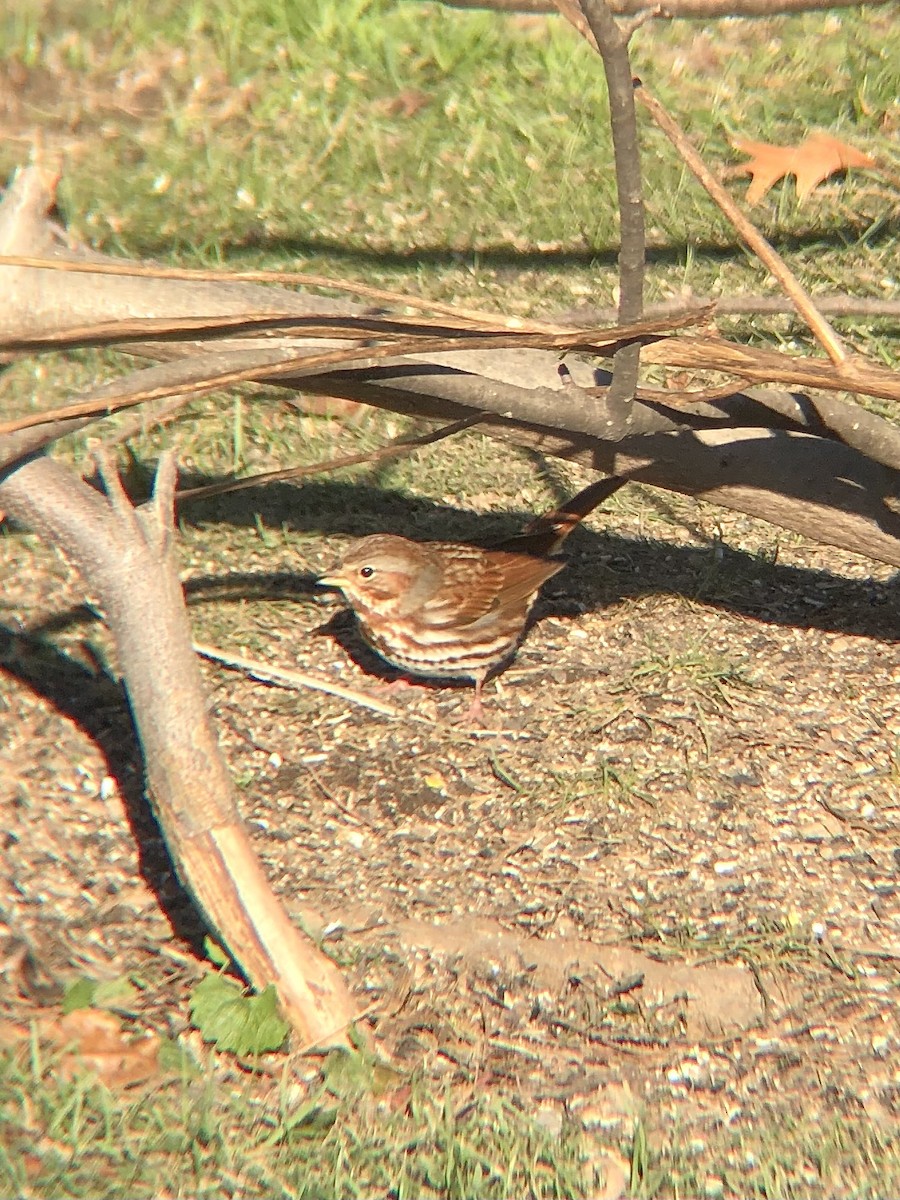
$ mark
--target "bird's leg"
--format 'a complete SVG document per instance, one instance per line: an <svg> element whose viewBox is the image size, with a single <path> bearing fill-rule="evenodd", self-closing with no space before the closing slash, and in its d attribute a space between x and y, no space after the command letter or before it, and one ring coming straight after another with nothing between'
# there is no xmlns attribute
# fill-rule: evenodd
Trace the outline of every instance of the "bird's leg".
<svg viewBox="0 0 900 1200"><path fill-rule="evenodd" d="M482 726L486 726L484 707L482 701L482 693L487 673L483 672L475 676L475 692L472 700L461 723L466 724L476 724Z"/></svg>

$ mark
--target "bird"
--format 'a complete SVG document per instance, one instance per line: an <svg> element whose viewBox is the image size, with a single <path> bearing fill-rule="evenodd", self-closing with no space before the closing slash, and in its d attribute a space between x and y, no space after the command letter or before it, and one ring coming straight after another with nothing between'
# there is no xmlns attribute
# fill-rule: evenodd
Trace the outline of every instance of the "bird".
<svg viewBox="0 0 900 1200"><path fill-rule="evenodd" d="M437 679L470 679L476 688L467 716L473 723L484 719L482 694L485 682L509 663L525 633L531 608L543 583L563 569L565 562L553 556L584 517L628 481L617 475L594 481L559 508L533 518L520 533L486 546L446 541L419 542L391 534L374 534L351 543L339 564L315 581L320 585L340 589L355 614L364 641L388 663L412 675Z"/></svg>

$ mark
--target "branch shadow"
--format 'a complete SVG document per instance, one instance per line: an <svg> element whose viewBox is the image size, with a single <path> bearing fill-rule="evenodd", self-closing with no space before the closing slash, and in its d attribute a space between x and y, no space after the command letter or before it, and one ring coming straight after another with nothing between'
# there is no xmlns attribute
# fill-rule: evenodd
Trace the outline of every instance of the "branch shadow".
<svg viewBox="0 0 900 1200"><path fill-rule="evenodd" d="M124 688L107 673L96 673L48 639L53 632L98 620L96 612L85 604L65 613L67 620L54 619L26 632L0 623L0 646L14 647L16 652L5 654L0 662L0 675L26 685L76 725L90 738L104 756L106 773L116 781L129 828L137 849L140 875L154 895L177 937L186 942L198 957L204 957L203 938L207 930L198 917L196 907L179 880L146 795L146 782L139 744Z"/></svg>
<svg viewBox="0 0 900 1200"><path fill-rule="evenodd" d="M624 537L608 529L600 533L581 525L569 537L562 555L568 567L546 586L537 617L601 610L622 600L665 594L679 596L764 623L862 636L889 642L900 636L900 572L885 580L847 578L823 568L793 566L710 539L670 508L663 494L647 493L647 502L692 538L693 545ZM227 525L237 529L280 528L290 533L355 538L382 531L419 540L470 541L487 545L519 531L534 513L521 511L483 514L386 490L374 483L327 481L296 486L279 482L180 505L180 525ZM327 593L317 588L315 575L298 565L298 571L235 571L190 578L184 583L188 604L258 600L292 603ZM83 609L58 614L30 632L46 637L94 615ZM359 649L353 629L339 621L323 628L354 654ZM361 664L376 671L379 664L362 648ZM194 474L184 485L193 486L218 480Z"/></svg>
<svg viewBox="0 0 900 1200"><path fill-rule="evenodd" d="M575 249L519 249L505 242L475 247L448 246L443 244L421 245L402 250L388 250L350 244L333 238L289 234L275 237L255 229L239 239L225 240L220 246L232 267L237 268L242 257L251 258L256 266L260 252L278 257L325 258L366 271L372 268L410 271L421 268L450 267L474 263L498 271L558 271L568 268L617 267L618 246L602 244ZM784 256L814 248L844 248L858 244L863 238L872 248L895 241L900 234L900 217L891 214L872 228L869 220L848 220L825 229L819 227L788 233L776 231L769 240ZM739 240L685 240L647 247L648 266L682 265L687 257L713 262L722 262L745 256L746 250ZM171 240L149 239L141 241L140 253L151 257L170 256L173 249Z"/></svg>
<svg viewBox="0 0 900 1200"><path fill-rule="evenodd" d="M637 599L650 594L674 594L768 623L866 636L890 642L900 635L900 571L887 580L845 578L825 569L792 566L712 540L688 546L663 541L635 540L579 526L568 539L562 556L569 566L546 587L545 595L569 595L581 611L593 611L625 599ZM258 522L302 534L357 538L381 531L421 540L472 541L486 545L517 532L535 514L519 510L487 515L382 489L373 483L327 481L298 486L279 484L231 493L182 506L178 517L184 524L223 524L255 529ZM234 582L233 599L246 599L248 586L258 595L288 600L317 592L314 576L301 570L295 577L282 571L268 576L243 574L191 579L186 588L190 604L203 602L206 596L227 600L228 581ZM673 514L663 495L652 492L647 501L696 539L704 535ZM561 614L572 608L561 599Z"/></svg>

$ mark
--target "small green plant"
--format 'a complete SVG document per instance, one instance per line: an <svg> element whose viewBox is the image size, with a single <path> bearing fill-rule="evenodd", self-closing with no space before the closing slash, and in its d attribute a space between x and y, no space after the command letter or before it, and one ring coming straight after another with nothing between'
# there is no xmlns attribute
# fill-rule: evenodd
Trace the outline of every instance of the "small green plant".
<svg viewBox="0 0 900 1200"><path fill-rule="evenodd" d="M279 1016L277 991L272 985L255 995L235 981L226 977L224 971L232 965L227 952L210 938L205 937L204 946L208 959L220 970L204 977L191 992L189 1000L191 1019L205 1041L213 1043L219 1049L242 1056L259 1054L279 1050L286 1040L290 1026Z"/></svg>
<svg viewBox="0 0 900 1200"><path fill-rule="evenodd" d="M62 1013L66 1015L79 1009L88 1008L131 1010L138 995L138 990L128 977L120 977L112 980L96 981L82 975L67 986L62 1001Z"/></svg>
<svg viewBox="0 0 900 1200"><path fill-rule="evenodd" d="M280 1049L287 1037L289 1026L278 1014L278 1000L274 986L270 985L261 993L253 995L237 983L220 974L209 974L195 987L190 998L191 1019L205 1041L214 1043L218 1049L241 1055L259 1054Z"/></svg>

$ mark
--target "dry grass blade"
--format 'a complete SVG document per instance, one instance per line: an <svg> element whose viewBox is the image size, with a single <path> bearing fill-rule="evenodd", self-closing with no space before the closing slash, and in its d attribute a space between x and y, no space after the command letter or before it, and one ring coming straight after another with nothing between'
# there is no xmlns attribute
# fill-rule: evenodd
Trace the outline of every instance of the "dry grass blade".
<svg viewBox="0 0 900 1200"><path fill-rule="evenodd" d="M778 315L795 313L796 309L787 299L777 295L725 295L714 298L697 294L690 297L691 305L713 303L716 316L751 315ZM900 317L900 300L892 298L859 297L843 293L817 294L816 303L821 312L834 316ZM686 306L685 298L648 304L643 312L645 317L682 313ZM592 307L584 320L584 324L598 324L616 319L616 311L610 307Z"/></svg>
<svg viewBox="0 0 900 1200"><path fill-rule="evenodd" d="M401 715L400 711L394 706L363 693L306 673L281 669L258 661L225 653L218 648L195 642L193 647L197 654L205 658L244 672L250 676L262 681L296 689L307 688L329 694L387 716L396 717Z"/></svg>
<svg viewBox="0 0 900 1200"><path fill-rule="evenodd" d="M325 473L352 466L383 461L405 454L415 449L430 445L473 427L483 419L480 414L451 424L423 435L401 440L367 453L345 456L323 462L257 474L249 477L178 491L175 496L178 501L219 495L262 485Z"/></svg>

